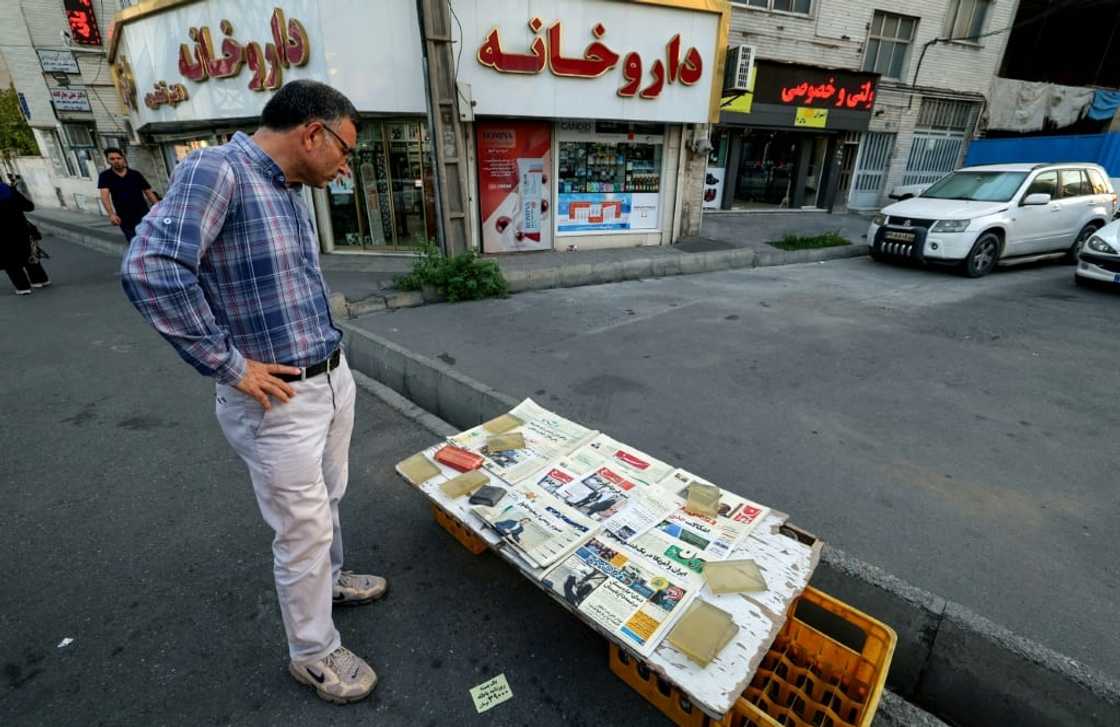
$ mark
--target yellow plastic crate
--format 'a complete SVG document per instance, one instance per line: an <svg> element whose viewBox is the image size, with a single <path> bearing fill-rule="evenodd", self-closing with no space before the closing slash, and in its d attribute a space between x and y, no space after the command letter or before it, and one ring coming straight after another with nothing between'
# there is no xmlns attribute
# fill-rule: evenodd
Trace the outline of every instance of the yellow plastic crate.
<svg viewBox="0 0 1120 727"><path fill-rule="evenodd" d="M611 670L680 727L870 727L879 703L897 639L895 632L884 624L816 589L807 588L791 607L791 614L762 662L752 683L724 718L718 721L703 714L680 690L613 643L609 645ZM861 641L857 650L838 641Z"/></svg>
<svg viewBox="0 0 1120 727"><path fill-rule="evenodd" d="M791 607L791 614L759 668L751 684L721 724L727 727L869 727L877 710L898 637L891 628L862 612L810 586ZM862 646L854 646L853 640L862 640Z"/></svg>
<svg viewBox="0 0 1120 727"><path fill-rule="evenodd" d="M435 521L448 532L465 548L474 555L480 555L488 549L487 543L476 535L467 526L435 504L431 504Z"/></svg>

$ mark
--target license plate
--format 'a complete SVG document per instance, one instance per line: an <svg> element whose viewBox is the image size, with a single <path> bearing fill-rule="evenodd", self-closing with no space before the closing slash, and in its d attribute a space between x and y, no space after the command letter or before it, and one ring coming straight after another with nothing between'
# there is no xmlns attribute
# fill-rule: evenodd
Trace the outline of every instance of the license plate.
<svg viewBox="0 0 1120 727"><path fill-rule="evenodd" d="M914 233L889 230L884 233L884 239L889 241L904 242L910 243L915 241L916 237Z"/></svg>

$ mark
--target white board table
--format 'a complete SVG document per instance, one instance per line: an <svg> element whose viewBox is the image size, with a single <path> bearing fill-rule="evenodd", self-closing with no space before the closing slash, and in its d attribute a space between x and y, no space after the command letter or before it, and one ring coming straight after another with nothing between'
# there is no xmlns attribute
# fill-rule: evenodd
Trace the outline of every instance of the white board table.
<svg viewBox="0 0 1120 727"><path fill-rule="evenodd" d="M664 640L649 659L639 656L611 634L583 616L568 603L540 583L542 573L505 546L505 542L470 511L467 497L449 498L440 489L441 483L461 473L434 461L434 453L446 443L440 442L423 451L429 460L441 470L441 474L430 479L417 488L433 503L458 520L493 550L585 623L622 648L680 690L698 707L710 716L719 719L727 713L750 683L761 661L785 622L791 605L808 584L819 560L822 542L806 544L778 531L788 520L787 515L772 510L731 555L732 559L747 558L756 561L770 590L756 593L714 595L706 586L698 597L728 612L739 627L738 634L707 667L700 667ZM492 480L502 483L491 473Z"/></svg>

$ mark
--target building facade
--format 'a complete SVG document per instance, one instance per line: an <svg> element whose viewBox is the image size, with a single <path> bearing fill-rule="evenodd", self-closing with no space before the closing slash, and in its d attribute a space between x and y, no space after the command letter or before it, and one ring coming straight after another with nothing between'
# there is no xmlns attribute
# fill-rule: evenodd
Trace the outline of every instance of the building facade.
<svg viewBox="0 0 1120 727"><path fill-rule="evenodd" d="M727 91L706 178L705 207L728 209L877 209L896 185L927 184L960 164L988 104L986 99L1002 53L1018 0L896 0L888 4L874 0L748 0L734 3L730 46L748 45L754 66L748 92Z"/></svg>
<svg viewBox="0 0 1120 727"><path fill-rule="evenodd" d="M119 13L109 48L111 74L136 141L152 151L169 173L193 149L225 142L237 130L251 131L270 94L288 79L309 78L326 81L351 97L363 118L351 176L337 179L327 190L306 190L324 252L403 252L443 239L449 209L464 208L466 246L489 253L667 244L699 230L709 124L716 119L731 9L721 0L542 0L529 6L519 0L451 0L447 2L324 0L164 1L138 4ZM467 172L461 181L440 173L441 158L462 155ZM453 98L433 100L434 76L448 72ZM435 23L426 13L448 14Z"/></svg>
<svg viewBox="0 0 1120 727"><path fill-rule="evenodd" d="M107 33L113 14L122 9L119 0L24 0L0 3L0 46L12 84L20 96L21 108L34 133L42 158L20 158L17 163L37 205L63 207L97 213L101 211L96 184L97 175L105 166L102 151L107 147L129 148L131 165L144 173L159 190L166 173L159 161L142 147L129 146L134 137L129 118L117 95L107 57L108 43Z"/></svg>

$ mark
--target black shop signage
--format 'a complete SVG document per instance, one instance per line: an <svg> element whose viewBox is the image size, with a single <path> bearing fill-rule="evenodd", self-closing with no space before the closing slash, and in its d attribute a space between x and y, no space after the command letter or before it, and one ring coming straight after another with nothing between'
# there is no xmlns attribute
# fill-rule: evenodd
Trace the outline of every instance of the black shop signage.
<svg viewBox="0 0 1120 727"><path fill-rule="evenodd" d="M756 62L756 77L753 102L757 104L771 104L781 106L822 108L869 112L874 105L877 89L878 74L857 72L805 65L780 63L760 60Z"/></svg>

